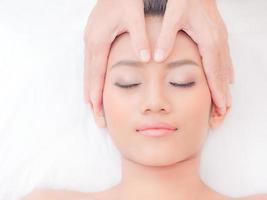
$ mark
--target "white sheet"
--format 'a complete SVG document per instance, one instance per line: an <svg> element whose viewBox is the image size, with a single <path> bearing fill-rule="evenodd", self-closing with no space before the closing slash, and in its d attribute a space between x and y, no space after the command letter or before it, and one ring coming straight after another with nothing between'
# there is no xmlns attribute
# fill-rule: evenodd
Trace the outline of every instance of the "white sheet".
<svg viewBox="0 0 267 200"><path fill-rule="evenodd" d="M16 200L36 187L46 187L87 191L101 190L112 186L120 180L120 162L118 154L105 130L99 130L96 126L89 110L83 103L82 92L83 48L83 31L88 15L95 2L90 0L78 0L74 1L66 0L0 0L0 200ZM229 30L230 45L236 72L236 82L233 88L233 108L222 127L212 132L206 143L202 156L201 173L204 180L216 190L230 196L242 196L262 192L267 192L267 114L267 68L266 64L267 60L266 52L267 44L267 2L263 0L219 0L218 4Z"/></svg>

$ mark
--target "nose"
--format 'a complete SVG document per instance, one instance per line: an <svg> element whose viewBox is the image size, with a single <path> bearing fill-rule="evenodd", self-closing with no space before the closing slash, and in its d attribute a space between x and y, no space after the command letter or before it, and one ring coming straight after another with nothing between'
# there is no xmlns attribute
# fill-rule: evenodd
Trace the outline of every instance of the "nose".
<svg viewBox="0 0 267 200"><path fill-rule="evenodd" d="M152 85L149 89L144 92L145 93L142 100L142 113L144 114L153 113L157 113L166 114L170 112L170 103L164 94L164 91L157 85Z"/></svg>

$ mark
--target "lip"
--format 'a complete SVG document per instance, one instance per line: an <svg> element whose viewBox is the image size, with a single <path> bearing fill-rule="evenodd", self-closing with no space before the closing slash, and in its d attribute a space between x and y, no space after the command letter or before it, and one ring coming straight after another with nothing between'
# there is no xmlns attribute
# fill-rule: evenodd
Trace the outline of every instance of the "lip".
<svg viewBox="0 0 267 200"><path fill-rule="evenodd" d="M140 126L136 131L141 134L149 136L161 136L172 133L177 130L177 128L167 123L159 122L155 122L151 123L147 123Z"/></svg>

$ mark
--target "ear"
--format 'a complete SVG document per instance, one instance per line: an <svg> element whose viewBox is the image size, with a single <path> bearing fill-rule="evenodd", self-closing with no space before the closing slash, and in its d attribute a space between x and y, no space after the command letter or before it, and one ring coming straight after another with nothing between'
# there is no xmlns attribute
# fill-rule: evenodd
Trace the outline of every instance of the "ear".
<svg viewBox="0 0 267 200"><path fill-rule="evenodd" d="M214 129L215 128L219 127L222 122L223 122L225 117L230 110L230 107L227 107L226 112L224 114L220 114L218 110L214 104L213 104L211 109L210 114L209 124L210 128Z"/></svg>

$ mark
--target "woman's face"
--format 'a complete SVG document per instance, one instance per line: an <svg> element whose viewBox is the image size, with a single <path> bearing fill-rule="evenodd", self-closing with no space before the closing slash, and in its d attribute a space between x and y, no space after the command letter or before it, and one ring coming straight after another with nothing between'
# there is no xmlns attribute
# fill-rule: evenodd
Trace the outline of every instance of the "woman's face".
<svg viewBox="0 0 267 200"><path fill-rule="evenodd" d="M178 32L171 55L163 63L157 63L152 60L147 63L139 63L132 47L130 37L128 33L124 33L117 38L112 46L109 57L103 93L103 102L105 121L108 130L114 143L123 156L138 163L145 165L158 166L169 165L185 159L191 156L199 151L207 135L209 127L213 126L223 118L213 108L210 92L206 80L197 46L184 32ZM150 137L142 135L137 132L138 127L147 122L163 122L168 123L177 128L176 132L162 137ZM146 27L151 49L153 51L159 31L160 32L162 17L146 17ZM135 86L128 88L119 87L131 84L136 84ZM172 83L185 84L189 84L186 88Z"/></svg>

